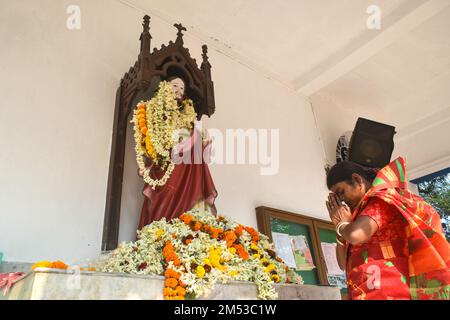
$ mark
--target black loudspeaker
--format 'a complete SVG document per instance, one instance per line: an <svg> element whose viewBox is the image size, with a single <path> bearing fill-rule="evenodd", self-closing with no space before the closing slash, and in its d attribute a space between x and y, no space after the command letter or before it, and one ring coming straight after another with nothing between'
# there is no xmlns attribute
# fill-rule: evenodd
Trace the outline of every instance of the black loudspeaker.
<svg viewBox="0 0 450 320"><path fill-rule="evenodd" d="M393 137L395 134L395 127L363 118L358 118L350 143L349 152L349 160L367 167L381 168L390 163L390 161L394 147Z"/></svg>

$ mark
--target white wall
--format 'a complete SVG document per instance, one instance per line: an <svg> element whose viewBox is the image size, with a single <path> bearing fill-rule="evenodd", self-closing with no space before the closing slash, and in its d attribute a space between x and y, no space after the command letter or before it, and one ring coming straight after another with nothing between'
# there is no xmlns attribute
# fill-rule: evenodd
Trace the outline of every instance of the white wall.
<svg viewBox="0 0 450 320"><path fill-rule="evenodd" d="M140 214L144 198L142 192L144 184L143 179L138 176L137 171L137 167L133 133L133 125L128 125L127 131L124 166L124 176L122 186L122 192L120 216L119 235L119 242L128 241L134 241L136 237L136 232L140 216ZM132 113L130 113L129 118L132 119Z"/></svg>
<svg viewBox="0 0 450 320"><path fill-rule="evenodd" d="M13 2L0 0L0 36L2 40L0 52L0 135L2 150L0 157L0 248L8 261L34 261L42 259L60 259L71 262L97 256L101 246L115 91L120 79L137 57L143 12L126 6L116 1L97 1L79 0L82 18L81 30L69 31L65 26L66 8L72 1L21 1ZM216 203L219 212L246 224L256 226L255 207L262 204L317 217L326 218L323 202L326 195L323 167L323 152L316 130L312 113L308 103L276 82L265 78L210 47L210 54L216 97L216 112L212 118L204 120L208 128L280 128L280 172L273 176L260 176L258 166L242 165L217 165L210 167L219 195ZM125 169L124 202L122 208L121 241L134 237L133 224L137 223L141 198L133 199L133 189L140 183L128 153ZM151 26L154 47L174 39L176 31L172 26L156 17L152 17ZM202 41L190 37L187 31L185 41L193 56L199 61Z"/></svg>

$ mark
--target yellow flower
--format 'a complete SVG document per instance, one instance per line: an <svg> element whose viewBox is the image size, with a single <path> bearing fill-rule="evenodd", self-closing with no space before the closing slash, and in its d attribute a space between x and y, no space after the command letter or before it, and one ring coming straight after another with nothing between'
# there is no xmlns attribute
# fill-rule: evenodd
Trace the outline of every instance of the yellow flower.
<svg viewBox="0 0 450 320"><path fill-rule="evenodd" d="M269 261L268 260L267 258L262 258L261 260L261 264L262 264Z"/></svg>
<svg viewBox="0 0 450 320"><path fill-rule="evenodd" d="M214 254L210 254L209 257L211 260L218 260L220 259L220 255L219 255L215 253Z"/></svg>
<svg viewBox="0 0 450 320"><path fill-rule="evenodd" d="M265 268L265 272L268 273L269 273L275 269L275 265L274 264L270 264Z"/></svg>
<svg viewBox="0 0 450 320"><path fill-rule="evenodd" d="M218 265L217 268L222 271L224 271L228 268L226 266L222 265Z"/></svg>
<svg viewBox="0 0 450 320"><path fill-rule="evenodd" d="M253 258L258 259L260 258L260 254L253 254Z"/></svg>
<svg viewBox="0 0 450 320"><path fill-rule="evenodd" d="M159 228L156 232L156 236L159 238L160 237L164 234L164 230L160 229Z"/></svg>
<svg viewBox="0 0 450 320"><path fill-rule="evenodd" d="M211 263L210 259L206 258L204 260L204 264L211 265Z"/></svg>
<svg viewBox="0 0 450 320"><path fill-rule="evenodd" d="M216 256L211 256L210 258L211 264L215 267L221 266L220 265L220 257L215 255Z"/></svg>
<svg viewBox="0 0 450 320"><path fill-rule="evenodd" d="M254 243L252 242L250 246L250 248L254 250L258 250L259 252L258 246Z"/></svg>
<svg viewBox="0 0 450 320"><path fill-rule="evenodd" d="M271 276L271 279L275 282L277 283L280 282L280 276L276 274L275 274Z"/></svg>
<svg viewBox="0 0 450 320"><path fill-rule="evenodd" d="M232 248L229 248L229 252L232 254L235 254L236 253L236 249L234 247L230 247Z"/></svg>
<svg viewBox="0 0 450 320"><path fill-rule="evenodd" d="M221 249L219 248L216 249L212 248L210 250L210 256L213 255L219 255L220 257L221 253Z"/></svg>
<svg viewBox="0 0 450 320"><path fill-rule="evenodd" d="M205 274L205 269L201 266L197 266L196 271L196 275L200 278L202 278Z"/></svg>
<svg viewBox="0 0 450 320"><path fill-rule="evenodd" d="M38 262L32 266L32 270L36 269L37 268L52 268L53 263L48 261L41 261L39 262Z"/></svg>
<svg viewBox="0 0 450 320"><path fill-rule="evenodd" d="M239 271L233 270L232 270L229 272L230 276L234 277L237 276L238 272Z"/></svg>

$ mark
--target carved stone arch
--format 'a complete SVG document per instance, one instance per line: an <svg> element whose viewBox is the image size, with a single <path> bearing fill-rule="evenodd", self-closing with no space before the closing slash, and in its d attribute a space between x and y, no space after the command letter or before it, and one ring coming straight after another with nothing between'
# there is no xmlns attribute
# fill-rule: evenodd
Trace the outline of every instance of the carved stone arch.
<svg viewBox="0 0 450 320"><path fill-rule="evenodd" d="M146 15L143 19L143 30L140 36L140 52L137 60L120 81L120 85L116 92L116 98L109 170L103 231L102 250L111 250L117 247L118 242L123 175L127 128L129 124L128 117L133 107L141 100L148 100L155 92L160 81L166 79L172 67L178 70L188 82L185 93L193 99L195 108L198 115L198 120L204 115L211 116L215 110L214 87L211 77L211 66L208 60L206 44L202 46L202 62L199 69L196 61L191 57L188 49L184 47L183 38L183 31L187 30L180 24L173 25L178 29L176 41L170 41L168 46L163 44L160 49L154 48L151 53L150 17Z"/></svg>

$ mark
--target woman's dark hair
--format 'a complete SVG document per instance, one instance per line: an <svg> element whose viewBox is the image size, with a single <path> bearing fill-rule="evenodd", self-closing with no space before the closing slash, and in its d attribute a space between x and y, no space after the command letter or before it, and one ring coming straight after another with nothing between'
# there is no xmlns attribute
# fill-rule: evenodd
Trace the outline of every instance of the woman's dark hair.
<svg viewBox="0 0 450 320"><path fill-rule="evenodd" d="M353 184L352 175L355 173L363 177L367 182L371 184L376 176L379 169L375 168L371 168L365 167L350 161L343 161L336 164L328 171L327 176L327 186L329 190L330 188L336 184L344 181L349 184Z"/></svg>

